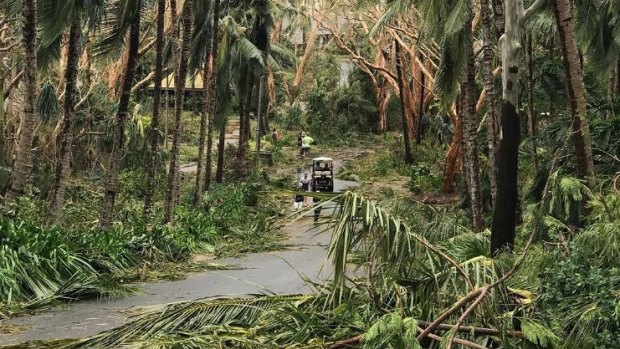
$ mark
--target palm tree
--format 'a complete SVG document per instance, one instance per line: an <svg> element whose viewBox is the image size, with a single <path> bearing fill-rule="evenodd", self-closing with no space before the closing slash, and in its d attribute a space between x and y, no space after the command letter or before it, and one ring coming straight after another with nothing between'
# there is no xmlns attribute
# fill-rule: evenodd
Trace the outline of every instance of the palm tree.
<svg viewBox="0 0 620 349"><path fill-rule="evenodd" d="M466 173L472 216L473 228L474 232L479 232L483 230L482 211L482 202L480 180L479 155L478 150L476 111L476 95L475 62L473 43L473 33L467 29L467 33L463 39L464 49L467 56L466 61L466 73L462 88L463 95L461 108L463 117L463 134L465 161ZM473 14L471 14L469 24L466 28L471 28L471 24L473 20Z"/></svg>
<svg viewBox="0 0 620 349"><path fill-rule="evenodd" d="M50 0L40 0L38 4L39 12L39 20L42 28L41 39L38 50L39 68L46 69L51 65L52 61L58 59L57 53L67 26L69 27L69 35L66 53L66 61L64 77L65 88L64 97L64 112L60 124L60 132L57 139L57 147L55 176L50 195L51 206L53 215L58 215L62 210L66 185L71 169L71 161L74 126L76 119L75 111L77 88L77 76L79 63L81 58L82 36L82 26L86 25L89 31L95 29L101 20L101 16L104 11L106 4L105 0L91 0L86 4L84 0L76 0L61 2Z"/></svg>
<svg viewBox="0 0 620 349"><path fill-rule="evenodd" d="M217 93L217 83L219 44L219 28L220 0L215 0L213 6L213 12L211 21L205 21L204 25L208 42L205 48L204 65L204 111L201 119L199 145L198 165L194 197L195 204L199 204L202 199L203 192L209 189L212 175L213 124L215 120ZM206 139L206 150L205 147L205 137Z"/></svg>
<svg viewBox="0 0 620 349"><path fill-rule="evenodd" d="M182 123L182 114L184 102L184 95L188 63L188 56L191 42L192 24L191 0L186 0L182 12L182 23L183 27L182 38L182 44L180 52L178 56L178 69L175 75L175 127L174 131L170 165L168 175L168 179L164 218L164 222L168 223L172 220L174 212L175 203L179 194L179 169L180 165L179 160L180 142Z"/></svg>
<svg viewBox="0 0 620 349"><path fill-rule="evenodd" d="M585 88L583 80L581 63L578 51L572 12L572 2L568 0L555 0L553 2L556 21L560 38L560 43L563 54L566 78L572 116L572 120L573 140L575 144L577 163L577 170L580 177L586 180L590 188L594 188L595 184L594 169L591 139L588 125L586 103Z"/></svg>
<svg viewBox="0 0 620 349"><path fill-rule="evenodd" d="M407 121L407 108L405 104L407 100L404 95L404 70L401 46L399 42L395 42L396 58L396 67L398 79L399 90L401 102L401 109L403 128L403 135L405 151L405 163L412 164L414 159L412 153L410 136L412 132L409 127L409 123Z"/></svg>
<svg viewBox="0 0 620 349"><path fill-rule="evenodd" d="M15 161L11 177L11 184L4 201L4 211L8 212L12 203L22 194L29 179L32 168L32 149L33 135L36 119L36 107L38 91L37 74L36 49L37 15L37 0L23 0L21 5L22 17L22 43L24 51L24 73L23 82L25 90L24 97L23 114L20 123L20 130L15 157Z"/></svg>
<svg viewBox="0 0 620 349"><path fill-rule="evenodd" d="M219 46L219 36L220 0L215 0L214 3L212 31L212 46L210 54L210 60L211 74L209 82L210 86L210 93L208 115L207 145L205 167L205 179L204 188L209 191L212 177L212 165L213 143L213 125L215 121L215 116L217 109L217 95Z"/></svg>
<svg viewBox="0 0 620 349"><path fill-rule="evenodd" d="M100 213L100 227L104 229L108 228L112 218L118 186L118 175L124 153L125 133L125 122L128 116L129 103L135 70L137 65L140 35L140 25L142 5L142 0L129 0L125 2L114 3L111 9L112 14L103 25L106 26L108 36L98 45L103 52L120 48L123 41L125 32L129 29L129 52L116 116L112 148L109 154L109 163L105 181L105 190Z"/></svg>
<svg viewBox="0 0 620 349"><path fill-rule="evenodd" d="M153 198L156 185L156 172L158 164L158 150L160 134L159 125L159 120L162 76L163 66L164 32L165 9L166 5L165 0L157 0L157 17L155 62L153 100L153 109L149 135L149 145L147 157L147 181L146 192L144 202L144 216L147 220L151 213L153 202Z"/></svg>
<svg viewBox="0 0 620 349"><path fill-rule="evenodd" d="M496 150L498 133L497 130L497 114L499 103L495 87L495 80L493 74L493 63L495 56L493 48L494 41L492 33L493 23L491 16L491 11L488 0L480 0L481 14L481 22L483 34L483 52L484 84L487 95L487 127L488 161L489 176L491 187L492 203L494 206L497 193L497 177Z"/></svg>
<svg viewBox="0 0 620 349"><path fill-rule="evenodd" d="M71 149L73 141L73 132L75 120L75 111L77 76L80 53L80 43L82 35L81 23L79 17L71 26L69 37L65 78L65 90L64 113L62 123L62 130L58 137L59 148L57 158L54 182L52 188L52 214L58 215L62 210L64 203L65 190L70 168Z"/></svg>
<svg viewBox="0 0 620 349"><path fill-rule="evenodd" d="M526 10L521 9L522 2L518 0L507 0L505 8L505 30L502 49L502 70L503 96L501 122L501 136L497 157L498 174L497 179L497 196L494 206L491 241L491 253L496 254L505 249L512 249L515 237L516 215L518 204L518 150L520 138L520 126L518 109L519 87L519 70L523 65L519 58L519 53L521 46L521 34L523 23L529 19L542 5L543 1L538 0Z"/></svg>

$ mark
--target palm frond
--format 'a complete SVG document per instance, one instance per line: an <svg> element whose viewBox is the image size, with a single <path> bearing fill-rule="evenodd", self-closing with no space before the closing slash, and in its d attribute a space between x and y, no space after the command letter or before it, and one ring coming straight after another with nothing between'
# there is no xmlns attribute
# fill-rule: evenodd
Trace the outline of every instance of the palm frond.
<svg viewBox="0 0 620 349"><path fill-rule="evenodd" d="M81 348L104 347L114 348L144 341L154 336L178 335L195 332L202 333L210 326L240 326L249 327L258 321L262 315L269 310L287 304L299 304L311 300L314 296L304 295L278 295L276 296L260 296L245 298L225 298L205 299L196 301L173 304L165 306L161 309L154 310L119 328L94 337L71 346L71 348Z"/></svg>

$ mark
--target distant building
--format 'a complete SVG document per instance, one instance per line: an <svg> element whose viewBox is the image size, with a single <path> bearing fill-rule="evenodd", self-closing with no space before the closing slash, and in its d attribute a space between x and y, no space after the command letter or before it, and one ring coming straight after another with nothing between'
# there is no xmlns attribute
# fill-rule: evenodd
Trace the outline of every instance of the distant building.
<svg viewBox="0 0 620 349"><path fill-rule="evenodd" d="M184 109L197 111L202 106L204 85L204 81L201 73L192 76L188 76L186 80L184 93L185 99ZM174 104L175 84L174 74L172 73L161 80L161 85L162 103L167 104L170 106ZM151 83L147 89L152 96L154 89L154 83Z"/></svg>

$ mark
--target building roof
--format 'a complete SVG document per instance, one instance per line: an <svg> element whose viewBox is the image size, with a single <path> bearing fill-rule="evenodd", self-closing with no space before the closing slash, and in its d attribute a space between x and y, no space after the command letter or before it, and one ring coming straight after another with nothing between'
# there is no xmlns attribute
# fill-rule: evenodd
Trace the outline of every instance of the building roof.
<svg viewBox="0 0 620 349"><path fill-rule="evenodd" d="M189 76L186 78L185 91L201 90L205 89L204 88L204 83L201 72L193 76ZM170 90L174 90L175 84L174 73L172 73L163 79L162 80L161 87L162 91ZM148 87L149 91L154 89L154 83L151 83Z"/></svg>

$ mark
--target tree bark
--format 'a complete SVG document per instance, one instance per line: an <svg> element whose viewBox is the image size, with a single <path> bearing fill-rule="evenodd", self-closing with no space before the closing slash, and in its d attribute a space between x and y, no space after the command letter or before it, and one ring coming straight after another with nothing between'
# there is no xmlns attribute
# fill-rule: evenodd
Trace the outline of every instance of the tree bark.
<svg viewBox="0 0 620 349"><path fill-rule="evenodd" d="M216 183L223 183L224 164L225 150L225 141L226 129L227 119L224 119L219 131L218 152L217 164L216 177Z"/></svg>
<svg viewBox="0 0 620 349"><path fill-rule="evenodd" d="M315 21L313 21L310 32L307 38L305 50L303 55L299 61L295 75L293 83L293 98L296 98L299 93L300 86L303 79L304 71L311 54L314 50L315 43L318 35L318 23Z"/></svg>
<svg viewBox="0 0 620 349"><path fill-rule="evenodd" d="M144 205L144 217L147 222L151 214L153 203L153 198L156 188L156 171L158 167L159 141L159 119L161 103L161 85L163 77L163 58L164 38L165 6L166 8L165 0L158 0L157 11L156 45L154 79L153 108L149 136L149 145L146 168L147 168L147 184Z"/></svg>
<svg viewBox="0 0 620 349"><path fill-rule="evenodd" d="M571 0L554 0L554 11L562 48L568 93L572 115L572 134L576 149L577 165L577 171L581 179L585 179L588 186L593 189L595 185L593 158L591 141L587 117L585 89L583 80L581 63L577 46L574 26L572 14Z"/></svg>
<svg viewBox="0 0 620 349"><path fill-rule="evenodd" d="M179 160L180 140L182 129L182 115L185 98L185 87L187 72L188 57L191 41L191 0L185 0L182 18L183 31L182 34L182 46L178 58L179 66L175 78L175 129L174 131L170 165L168 176L168 183L165 208L164 220L165 224L171 222L173 218L175 205L179 194L179 177L180 165Z"/></svg>
<svg viewBox="0 0 620 349"><path fill-rule="evenodd" d="M407 109L404 84L405 84L403 75L404 75L403 67L402 62L402 56L400 43L396 42L395 44L396 56L396 67L398 79L398 82L401 100L401 109L403 128L403 135L405 151L405 163L409 164L413 164L413 156L411 146L411 141L410 136L412 132L410 128L410 125L407 119Z"/></svg>
<svg viewBox="0 0 620 349"><path fill-rule="evenodd" d="M212 57L211 52L214 39L212 34L213 32L213 23L217 23L217 18L213 18L211 23L208 23L206 33L207 37L207 41L205 53L205 60L203 70L203 112L201 116L199 135L198 156L198 160L195 184L194 199L194 205L199 205L202 201L205 183L205 172L210 171L210 167L205 170L206 165L206 161L205 157L206 153L205 148L207 141L207 134L209 131L211 121L210 114L210 106L209 106L211 90L210 89L210 82L212 78Z"/></svg>
<svg viewBox="0 0 620 349"><path fill-rule="evenodd" d="M425 108L425 95L426 91L425 84L425 75L420 73L420 97L418 101L418 110L417 123L416 140L416 144L419 145L421 144L423 133L423 120Z"/></svg>
<svg viewBox="0 0 620 349"><path fill-rule="evenodd" d="M240 179L246 174L246 162L247 150L250 137L250 131L251 127L250 122L250 107L252 100L253 87L254 78L253 69L248 67L247 74L241 83L245 85L243 89L240 92L240 111L239 115L240 119L240 129L237 153L237 171L236 173Z"/></svg>
<svg viewBox="0 0 620 349"><path fill-rule="evenodd" d="M515 237L516 213L518 197L517 181L518 177L518 152L520 127L519 126L518 102L519 58L521 32L519 0L506 0L505 32L501 39L502 49L502 73L503 97L501 121L500 142L498 152L498 191L493 216L491 242L491 253L494 255L506 249L512 249Z"/></svg>
<svg viewBox="0 0 620 349"><path fill-rule="evenodd" d="M210 93L209 110L209 118L207 140L207 149L205 179L205 190L209 190L212 178L212 169L213 125L215 121L217 110L217 93L218 69L217 59L219 51L219 41L220 37L219 32L219 21L221 0L216 0L214 3L214 17L219 20L213 23L212 34L213 40L211 54L211 69L212 67L211 76L209 81L211 94Z"/></svg>
<svg viewBox="0 0 620 349"><path fill-rule="evenodd" d="M527 81L528 117L528 132L531 139L532 155L533 164L535 169L538 170L537 147L538 149L537 140L537 117L534 108L534 80L533 76L534 72L533 55L533 43L531 34L528 34L526 39L527 59Z"/></svg>
<svg viewBox="0 0 620 349"><path fill-rule="evenodd" d="M455 177L458 167L458 160L461 154L462 130L462 122L461 117L457 114L455 106L452 106L449 112L450 118L452 122L454 131L451 143L446 154L443 179L442 183L442 191L447 194L456 193L456 182Z"/></svg>
<svg viewBox="0 0 620 349"><path fill-rule="evenodd" d="M477 134L476 109L476 102L477 98L476 91L475 66L473 43L471 40L466 40L467 60L466 79L463 85L464 95L462 109L464 132L466 159L465 165L467 169L466 173L469 177L468 185L472 215L473 228L474 232L478 232L483 231L482 208L478 145Z"/></svg>
<svg viewBox="0 0 620 349"><path fill-rule="evenodd" d="M488 0L480 0L483 37L483 59L485 88L487 96L487 132L488 158L488 170L490 182L492 200L492 204L495 205L497 193L497 164L496 160L497 134L496 124L498 105L499 105L495 87L495 80L493 74L493 62L495 54L493 50L492 35L492 22Z"/></svg>
<svg viewBox="0 0 620 349"><path fill-rule="evenodd" d="M505 30L504 8L504 4L505 0L491 0L493 8L495 24L496 32L496 38L499 39L504 34Z"/></svg>
<svg viewBox="0 0 620 349"><path fill-rule="evenodd" d="M62 131L59 135L57 140L58 148L55 173L55 177L51 192L52 206L52 215L57 216L62 212L67 181L71 169L70 163L72 152L73 136L75 120L75 111L78 67L80 58L80 49L82 33L80 19L76 19L76 22L71 25L69 37L65 78L64 113L61 127Z"/></svg>
<svg viewBox="0 0 620 349"><path fill-rule="evenodd" d="M109 155L109 162L108 171L105 180L105 191L101 207L100 219L99 224L102 229L107 229L111 221L115 203L116 193L118 189L118 174L124 154L125 132L125 122L128 116L128 111L130 96L130 91L133 84L135 69L137 65L140 34L140 11L137 11L136 16L130 25L129 39L128 56L120 98L115 123L115 128L112 149ZM140 6L141 0L135 5Z"/></svg>
<svg viewBox="0 0 620 349"><path fill-rule="evenodd" d="M32 151L33 133L36 121L36 107L38 91L36 54L36 34L37 0L22 0L22 43L24 50L24 87L25 89L23 106L24 110L20 123L20 127L21 131L19 135L14 165L11 177L11 183L10 188L5 197L4 208L5 213L9 211L11 205L17 198L23 194L25 187L29 180L32 168Z"/></svg>

